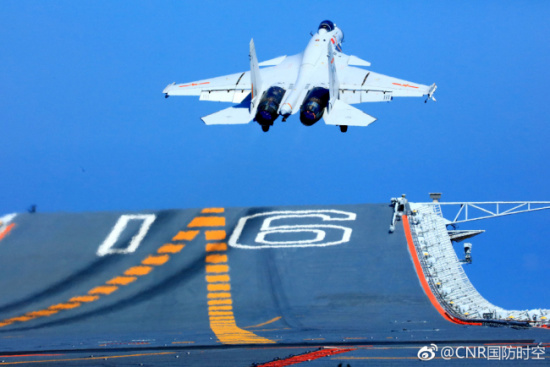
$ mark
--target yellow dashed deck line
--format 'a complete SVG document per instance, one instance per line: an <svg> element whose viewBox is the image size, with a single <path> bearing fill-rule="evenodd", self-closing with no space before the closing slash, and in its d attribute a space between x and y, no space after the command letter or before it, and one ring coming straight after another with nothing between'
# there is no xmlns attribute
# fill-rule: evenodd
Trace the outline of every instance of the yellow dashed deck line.
<svg viewBox="0 0 550 367"><path fill-rule="evenodd" d="M208 243L206 246L206 251L209 252L222 251L226 251L227 249L227 244L225 243Z"/></svg>
<svg viewBox="0 0 550 367"><path fill-rule="evenodd" d="M137 281L137 277L131 276L118 276L106 282L106 284L115 285L126 285L135 281L136 279Z"/></svg>
<svg viewBox="0 0 550 367"><path fill-rule="evenodd" d="M232 311L209 311L209 316L231 316L233 317L234 315Z"/></svg>
<svg viewBox="0 0 550 367"><path fill-rule="evenodd" d="M35 317L42 317L49 316L53 314L55 314L59 312L58 310L38 310L40 311L35 311L27 313L26 316Z"/></svg>
<svg viewBox="0 0 550 367"><path fill-rule="evenodd" d="M128 269L124 272L124 276L118 276L107 281L105 285L98 286L88 291L88 295L72 297L68 302L53 305L46 309L30 312L24 315L0 321L0 327L10 325L14 322L22 322L31 320L35 318L47 316L57 313L62 310L72 309L81 306L81 303L87 303L95 301L99 299L101 295L108 295L119 289L118 285L127 285L137 280L137 276L147 275L153 268L147 265L159 266L165 264L170 258L169 254L174 254L179 252L184 248L185 244L178 244L166 243L157 250L158 255L150 255L142 261L142 265L135 266ZM205 225L208 226L222 222L225 223L225 218L221 217L195 217L189 225L190 226L194 222L199 226ZM181 231L172 239L176 241L182 240L191 241L198 235L199 230L193 230L189 231ZM223 208L213 208L211 212L216 213L223 212ZM219 267L213 272L221 272ZM226 288L220 288L220 290L226 290Z"/></svg>
<svg viewBox="0 0 550 367"><path fill-rule="evenodd" d="M212 298L231 298L231 294L228 292L209 292L207 296L209 299Z"/></svg>
<svg viewBox="0 0 550 367"><path fill-rule="evenodd" d="M197 230L193 230L189 231L181 231L175 236L174 236L172 240L175 241L191 241L198 235L199 231Z"/></svg>
<svg viewBox="0 0 550 367"><path fill-rule="evenodd" d="M118 286L110 285L107 286L103 285L94 288L89 291L88 294L94 295L95 294L101 294L106 295L110 294L118 289Z"/></svg>
<svg viewBox="0 0 550 367"><path fill-rule="evenodd" d="M170 253L172 254L180 252L184 247L186 245L180 244L170 244L170 243L164 245L157 250L157 253L161 254Z"/></svg>
<svg viewBox="0 0 550 367"><path fill-rule="evenodd" d="M38 316L21 316L17 317L14 317L3 321L6 322L4 323L10 324L14 322L22 322L26 321L31 320L37 317Z"/></svg>
<svg viewBox="0 0 550 367"><path fill-rule="evenodd" d="M207 241L221 240L225 240L226 238L226 231L224 230L208 230L206 231L205 232L205 237Z"/></svg>
<svg viewBox="0 0 550 367"><path fill-rule="evenodd" d="M169 259L169 255L164 254L166 255L150 255L145 259L142 262L143 265L152 265L157 266L165 264Z"/></svg>
<svg viewBox="0 0 550 367"><path fill-rule="evenodd" d="M229 266L227 265L207 265L206 268L206 272L209 273L227 273L229 270Z"/></svg>
<svg viewBox="0 0 550 367"><path fill-rule="evenodd" d="M226 306L209 306L209 311L221 311L232 310L232 306L228 305L224 305Z"/></svg>
<svg viewBox="0 0 550 367"><path fill-rule="evenodd" d="M227 263L227 255L219 254L214 254L206 256L206 263L212 263L216 264L221 263Z"/></svg>
<svg viewBox="0 0 550 367"><path fill-rule="evenodd" d="M229 292L231 288L229 283L219 283L215 284L207 284L207 290L210 292L224 291Z"/></svg>
<svg viewBox="0 0 550 367"><path fill-rule="evenodd" d="M222 213L224 212L224 208L205 208L200 212L205 213Z"/></svg>
<svg viewBox="0 0 550 367"><path fill-rule="evenodd" d="M209 306L218 305L232 305L232 299L212 299L214 300L209 300L208 303Z"/></svg>
<svg viewBox="0 0 550 367"><path fill-rule="evenodd" d="M229 276L226 274L222 275L206 275L206 280L208 283L223 282L229 282L230 280Z"/></svg>
<svg viewBox="0 0 550 367"><path fill-rule="evenodd" d="M225 226L225 217L220 217L213 216L209 217L195 217L188 226L189 227L191 228L196 227L221 227Z"/></svg>
<svg viewBox="0 0 550 367"><path fill-rule="evenodd" d="M222 344L268 344L275 343L274 341L261 337L251 332L241 329L237 327L234 321L230 322L226 322L213 321L211 324L211 328L218 338Z"/></svg>
<svg viewBox="0 0 550 367"><path fill-rule="evenodd" d="M68 302L70 303L63 303L51 306L47 309L56 310L64 310L76 308L82 305L80 304L82 303L74 303Z"/></svg>
<svg viewBox="0 0 550 367"><path fill-rule="evenodd" d="M227 251L227 243L206 243L206 249L205 264L206 270L207 296L209 308L209 317L210 327L220 342L224 344L261 344L274 343L276 342L259 336L249 331L241 329L237 325L233 311L232 305L230 280L228 261L228 256L223 252ZM206 241L224 240L226 236L225 231L205 231L205 237ZM203 217L204 222L197 221L197 224L213 223L206 220L216 217ZM208 254L215 251L222 252L219 254ZM223 225L225 225L225 218L223 218Z"/></svg>
<svg viewBox="0 0 550 367"><path fill-rule="evenodd" d="M149 266L135 266L131 268L130 268L124 272L124 275L131 276L139 276L148 274L153 268Z"/></svg>
<svg viewBox="0 0 550 367"><path fill-rule="evenodd" d="M230 314L232 315L224 316L210 316L210 321L212 322L216 321L227 322L235 322L235 319L232 313Z"/></svg>
<svg viewBox="0 0 550 367"><path fill-rule="evenodd" d="M70 299L69 302L81 302L83 303L92 302L100 298L96 295L93 296L87 295L85 296L77 296Z"/></svg>

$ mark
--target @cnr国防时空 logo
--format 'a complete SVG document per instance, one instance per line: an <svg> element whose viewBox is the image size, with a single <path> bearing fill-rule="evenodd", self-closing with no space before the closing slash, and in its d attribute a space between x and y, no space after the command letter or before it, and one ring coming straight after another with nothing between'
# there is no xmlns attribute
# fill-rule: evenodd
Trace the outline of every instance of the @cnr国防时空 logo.
<svg viewBox="0 0 550 367"><path fill-rule="evenodd" d="M418 358L421 360L426 361L431 360L435 357L435 353L438 349L437 345L433 344L429 345L431 346L425 346L420 349L417 354Z"/></svg>
<svg viewBox="0 0 550 367"><path fill-rule="evenodd" d="M530 345L522 346L500 345L478 346L454 346L456 347L447 346L440 348L434 343L429 346L423 346L417 353L418 358L423 361L428 361L437 357L445 360L456 359L479 359L503 361L504 360L515 360L519 361L534 360L545 360L546 351L544 346L540 345L534 346Z"/></svg>

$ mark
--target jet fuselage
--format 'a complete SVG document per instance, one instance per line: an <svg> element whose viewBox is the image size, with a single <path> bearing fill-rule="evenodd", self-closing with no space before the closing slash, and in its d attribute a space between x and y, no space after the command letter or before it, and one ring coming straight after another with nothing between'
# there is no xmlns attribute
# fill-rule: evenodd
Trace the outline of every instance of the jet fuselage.
<svg viewBox="0 0 550 367"><path fill-rule="evenodd" d="M279 114L286 117L297 111L309 90L311 86L318 84L318 80L314 79L321 75L326 76L328 73L318 73L317 69L321 67L327 69L327 43L332 42L337 49L341 50L341 42L343 38L343 32L335 25L333 31L328 31L324 28L320 28L317 33L312 36L305 50L302 54L302 58L301 63L296 81L292 88L289 89L285 96L282 104L280 108Z"/></svg>

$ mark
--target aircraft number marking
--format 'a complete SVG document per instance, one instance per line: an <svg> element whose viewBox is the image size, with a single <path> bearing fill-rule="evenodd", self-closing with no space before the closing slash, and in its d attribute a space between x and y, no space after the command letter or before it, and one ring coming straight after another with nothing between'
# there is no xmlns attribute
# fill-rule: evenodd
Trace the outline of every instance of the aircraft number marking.
<svg viewBox="0 0 550 367"><path fill-rule="evenodd" d="M349 242L352 232L352 228L334 224L282 224L276 225L275 221L287 221L293 219L299 219L301 223L306 219L320 219L323 223L334 221L355 221L356 217L355 213L329 209L321 210L277 211L259 213L252 215L240 218L229 240L228 244L233 247L244 249L280 248L299 247L323 247L341 244ZM242 239L243 230L247 224L261 217L266 217L263 221L256 236L252 242L250 239ZM285 236L285 240L270 240L269 237L276 237L278 236ZM312 234L312 237L304 239L304 235ZM326 240L329 233L331 238ZM296 234L295 238L291 238L293 234Z"/></svg>
<svg viewBox="0 0 550 367"><path fill-rule="evenodd" d="M135 252L148 231L150 227L157 217L153 214L141 214L139 215L121 215L117 222L109 234L97 250L97 256L103 256L113 254L126 254ZM121 249L117 248L113 248L122 233L127 226L130 220L139 220L143 221L137 234L133 236L126 248Z"/></svg>

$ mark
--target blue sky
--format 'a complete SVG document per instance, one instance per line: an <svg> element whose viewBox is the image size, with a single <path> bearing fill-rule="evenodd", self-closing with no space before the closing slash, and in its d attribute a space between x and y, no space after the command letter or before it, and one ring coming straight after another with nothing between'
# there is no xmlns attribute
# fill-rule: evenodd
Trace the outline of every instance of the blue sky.
<svg viewBox="0 0 550 367"><path fill-rule="evenodd" d="M87 211L278 205L372 203L389 202L390 198L406 192L411 201L427 201L429 192L440 191L446 201L550 200L548 160L550 129L547 98L550 58L548 43L550 4L544 1L387 2L377 1L256 2L117 1L110 3L86 1L4 1L0 13L0 160L0 213L19 212L36 203L39 211ZM424 84L438 83L437 103L424 104L422 99L396 99L390 103L363 104L359 107L379 120L367 128L352 128L345 134L321 122L309 128L302 125L296 115L283 124L279 119L267 135L256 125L206 127L199 118L230 105L213 102L199 102L196 97L163 99L162 90L169 82L185 82L248 70L248 42L254 37L259 61L301 52L321 20L332 19L345 32L344 52L369 60L373 71ZM474 264L466 269L474 284L492 303L509 308L550 307L546 281L550 272L546 227L550 211L480 222L489 232L474 240Z"/></svg>

